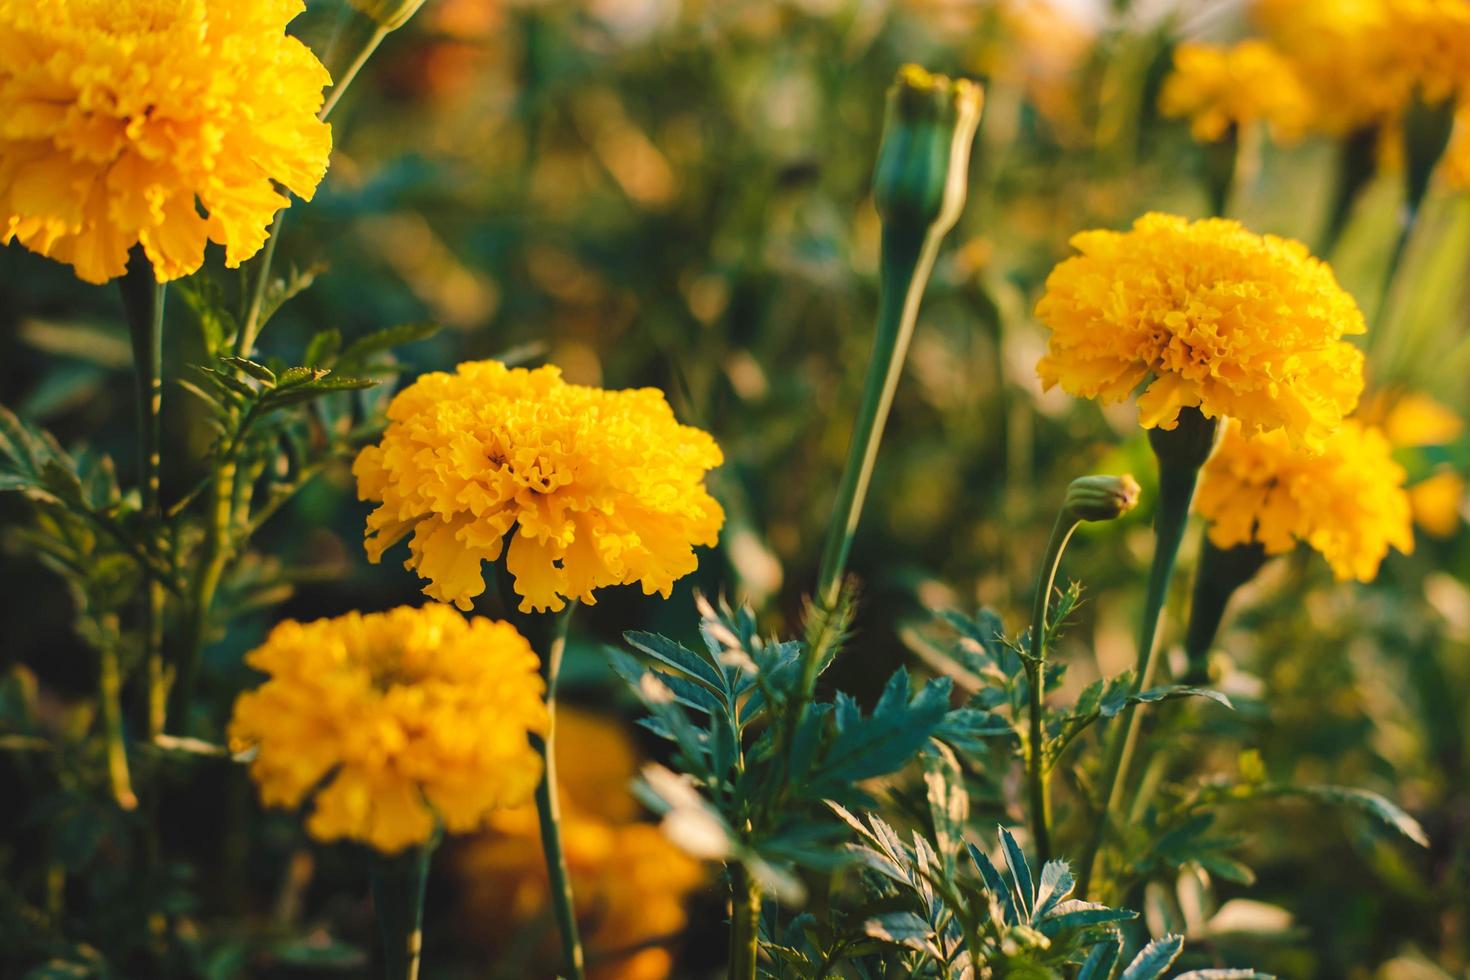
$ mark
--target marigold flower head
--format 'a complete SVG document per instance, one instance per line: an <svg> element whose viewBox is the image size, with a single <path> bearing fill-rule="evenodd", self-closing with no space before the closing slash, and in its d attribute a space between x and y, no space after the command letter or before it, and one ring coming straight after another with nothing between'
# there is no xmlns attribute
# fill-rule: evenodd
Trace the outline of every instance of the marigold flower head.
<svg viewBox="0 0 1470 980"><path fill-rule="evenodd" d="M225 246L227 266L236 267L260 249L275 211L288 203L273 181L309 200L324 173L331 144L330 129L316 117L330 76L306 45L284 33L286 24L304 8L300 0L109 0L0 0L0 243L17 239L28 248L74 266L79 278L99 283L123 274L129 249L141 243L160 282L185 276L200 267L207 238Z"/></svg>
<svg viewBox="0 0 1470 980"><path fill-rule="evenodd" d="M1073 395L1115 402L1124 400L1144 381L1149 385L1137 400L1143 427L1175 428L1181 408L1196 407L1208 418L1227 416L1237 419L1248 433L1282 430L1293 444L1317 448L1354 406L1363 386L1361 352L1340 338L1366 329L1356 302L1338 285L1328 265L1313 258L1299 242L1251 233L1235 221L1220 219L1195 221L1153 212L1138 219L1129 231L1086 230L1070 241L1081 254L1059 263L1049 276L1035 315L1052 330L1048 349L1037 370L1047 388L1058 385Z"/></svg>
<svg viewBox="0 0 1470 980"><path fill-rule="evenodd" d="M1246 127L1258 122L1267 123L1276 139L1283 141L1299 139L1312 119L1312 100L1288 61L1266 42L1249 39L1228 48L1196 43L1184 43L1175 48L1173 72L1164 81L1159 100L1160 109L1167 117L1189 117L1193 138L1204 143L1222 140L1232 127Z"/></svg>
<svg viewBox="0 0 1470 980"><path fill-rule="evenodd" d="M510 625L481 618L467 619L451 607L434 604L421 608L401 607L385 613L353 614L307 623L283 621L247 659L249 665L269 675L267 682L237 699L229 731L232 745L258 749L250 770L266 805L295 807L320 784L306 828L318 840L354 839L389 854L431 838L437 818L450 833L480 827L493 809L526 805L540 780L541 762L528 737L546 732L548 719L537 657L525 639Z"/></svg>
<svg viewBox="0 0 1470 980"><path fill-rule="evenodd" d="M1282 554L1303 541L1323 555L1338 579L1372 580L1391 545L1406 554L1413 550L1410 503L1404 488L1407 472L1392 458L1392 447L1381 431L1350 418L1328 439L1321 453L1313 456L1293 446L1279 431L1251 437L1232 425L1203 469L1194 509L1209 522L1209 539L1221 549L1258 542L1268 554Z"/></svg>
<svg viewBox="0 0 1470 980"><path fill-rule="evenodd" d="M639 582L645 594L669 595L674 581L697 568L694 546L716 544L724 513L702 484L705 472L723 462L720 449L706 432L678 424L662 393L653 388L613 391L566 383L552 365L530 370L484 361L461 364L455 372L426 375L397 395L388 409L388 426L379 444L363 449L354 465L360 498L380 503L367 520L366 547L371 561L412 532L407 567L428 580L424 593L467 609L484 588L481 563L499 558L506 535L515 531L505 556L523 611L563 608L566 598L593 604L595 588Z"/></svg>

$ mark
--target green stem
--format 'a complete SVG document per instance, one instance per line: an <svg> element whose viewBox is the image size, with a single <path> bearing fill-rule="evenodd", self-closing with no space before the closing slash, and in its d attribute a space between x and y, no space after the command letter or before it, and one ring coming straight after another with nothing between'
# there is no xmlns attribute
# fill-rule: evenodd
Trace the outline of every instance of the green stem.
<svg viewBox="0 0 1470 980"><path fill-rule="evenodd" d="M374 854L371 870L371 882L375 914L383 947L386 980L417 980L420 966L423 934L423 916L430 857L436 842L433 838L427 843L409 848L397 855Z"/></svg>
<svg viewBox="0 0 1470 980"><path fill-rule="evenodd" d="M817 602L830 609L838 600L852 541L858 524L888 416L916 322L920 304L944 231L916 232L909 223L891 223L883 227L880 281L880 304L875 339L862 398L823 551L816 589ZM809 650L804 664L801 690L803 698L809 701L820 669L823 651Z"/></svg>
<svg viewBox="0 0 1470 980"><path fill-rule="evenodd" d="M132 788L125 743L121 709L121 675L116 646L108 639L99 650L99 674L98 687L100 715L106 749L107 769L112 796L123 810L134 810L139 803Z"/></svg>
<svg viewBox="0 0 1470 980"><path fill-rule="evenodd" d="M217 462L211 486L211 507L207 517L201 562L191 586L188 604L188 630L178 663L169 714L170 730L187 735L189 716L195 692L200 661L210 633L212 608L217 590L230 557L234 491L238 466L232 457Z"/></svg>
<svg viewBox="0 0 1470 980"><path fill-rule="evenodd" d="M1263 547L1257 543L1221 549L1206 536L1202 548L1192 596L1184 648L1191 668L1186 683L1200 683L1207 680L1207 657L1224 617L1227 606L1236 590L1250 580L1264 564L1267 558Z"/></svg>
<svg viewBox="0 0 1470 980"><path fill-rule="evenodd" d="M1175 430L1150 429L1150 440L1159 463L1159 493L1155 517L1155 549L1150 571L1138 647L1138 663L1130 693L1136 694L1152 685L1159 661L1156 638L1200 469L1213 447L1217 421L1205 418L1195 409L1184 409ZM1129 767L1139 738L1142 707L1135 705L1114 722L1107 745L1099 785L1106 801L1104 811L1095 822L1080 864L1078 896L1086 898L1104 839L1120 814Z"/></svg>
<svg viewBox="0 0 1470 980"><path fill-rule="evenodd" d="M754 980L757 975L758 940L761 897L758 884L742 863L736 862L729 866L732 895L730 945L728 975L729 980Z"/></svg>
<svg viewBox="0 0 1470 980"><path fill-rule="evenodd" d="M286 210L284 208L276 213L261 256L257 262L256 277L251 293L251 298L236 347L236 355L249 358L261 328L261 317L270 279L271 268ZM391 32L390 28L378 26L368 39L328 94L318 115L319 120L326 121L346 91L384 39Z"/></svg>
<svg viewBox="0 0 1470 980"><path fill-rule="evenodd" d="M557 686L569 626L575 603L570 601L562 611L521 617L523 631L540 657L542 675L546 684L546 700L549 722L545 738L531 738L543 761L544 775L536 791L536 801L542 847L548 873L551 900L560 936L564 972L568 980L582 980L585 976L585 955L578 931L572 887L561 832L561 816L555 753Z"/></svg>
<svg viewBox="0 0 1470 980"><path fill-rule="evenodd" d="M1028 783L1030 798L1030 815L1033 837L1039 860L1044 863L1051 858L1050 824L1051 820L1050 797L1044 753L1044 682L1046 621L1050 598L1062 555L1079 522L1063 512L1056 519L1039 574L1032 609L1030 643L1030 656L1026 663L1029 693Z"/></svg>
<svg viewBox="0 0 1470 980"><path fill-rule="evenodd" d="M139 440L138 444L142 510L150 542L164 529L161 501L161 468L162 334L166 286L156 281L153 268L140 246L130 253L127 272L120 285L132 339L138 406ZM162 654L165 587L149 564L142 567L145 583L142 629L147 690L146 731L149 740L163 731L167 686Z"/></svg>

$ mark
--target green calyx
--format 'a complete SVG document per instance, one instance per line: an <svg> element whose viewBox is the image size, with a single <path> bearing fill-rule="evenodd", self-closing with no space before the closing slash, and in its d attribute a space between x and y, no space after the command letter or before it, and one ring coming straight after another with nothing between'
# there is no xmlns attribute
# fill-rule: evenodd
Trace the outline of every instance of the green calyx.
<svg viewBox="0 0 1470 980"><path fill-rule="evenodd" d="M981 86L975 82L933 74L915 64L902 68L888 94L885 124L873 182L876 207L884 221L910 223L940 234L955 225L966 198L969 153L984 102Z"/></svg>

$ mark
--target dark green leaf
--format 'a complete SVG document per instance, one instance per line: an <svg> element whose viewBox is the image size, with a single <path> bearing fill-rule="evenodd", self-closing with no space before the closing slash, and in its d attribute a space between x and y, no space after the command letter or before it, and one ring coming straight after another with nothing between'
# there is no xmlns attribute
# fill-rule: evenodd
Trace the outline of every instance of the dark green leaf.
<svg viewBox="0 0 1470 980"><path fill-rule="evenodd" d="M1175 962L1183 947L1183 937L1179 935L1168 935L1149 943L1132 961L1120 976L1119 980L1157 980Z"/></svg>

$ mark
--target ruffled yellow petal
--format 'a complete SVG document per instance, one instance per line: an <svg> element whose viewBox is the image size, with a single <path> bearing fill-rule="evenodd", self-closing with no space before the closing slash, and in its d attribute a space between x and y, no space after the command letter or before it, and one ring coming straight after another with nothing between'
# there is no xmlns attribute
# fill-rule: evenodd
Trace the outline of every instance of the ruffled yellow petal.
<svg viewBox="0 0 1470 980"><path fill-rule="evenodd" d="M609 391L565 383L554 366L529 371L487 361L461 364L454 374L430 373L399 393L388 409L389 425L378 445L364 448L354 464L360 498L380 505L368 517L365 541L371 559L415 527L408 566L427 580L426 594L465 607L484 590L481 563L497 559L507 535L512 535L505 559L524 611L561 609L569 598L593 604L597 588L639 583L645 592L668 595L675 581L697 568L696 547L715 544L725 515L703 484L706 472L723 461L719 448L705 432L678 423L662 394L655 390Z"/></svg>
<svg viewBox="0 0 1470 980"><path fill-rule="evenodd" d="M303 9L301 2L213 0L0 0L0 241L18 240L27 247L73 266L80 278L99 283L122 274L130 247L142 243L161 282L187 275L201 266L207 239L225 245L227 263L236 266L259 250L275 212L288 201L271 186L274 180L309 199L325 172L331 144L330 128L316 117L329 76L307 47L285 34L286 25Z"/></svg>

